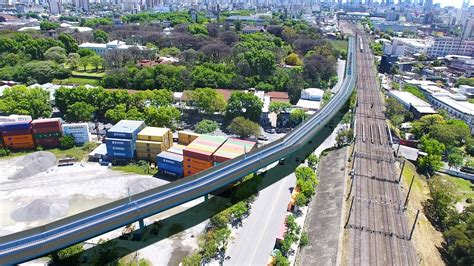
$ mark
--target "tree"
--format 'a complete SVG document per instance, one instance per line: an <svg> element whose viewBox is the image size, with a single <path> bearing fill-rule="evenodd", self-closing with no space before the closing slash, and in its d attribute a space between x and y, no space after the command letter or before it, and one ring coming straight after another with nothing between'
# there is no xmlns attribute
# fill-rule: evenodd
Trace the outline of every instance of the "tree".
<svg viewBox="0 0 474 266"><path fill-rule="evenodd" d="M128 111L125 104L118 104L118 105L111 109L107 110L105 114L105 118L112 123L116 123L121 120L127 119L128 120L142 120L145 118L144 114L140 112L137 108L138 107L131 107Z"/></svg>
<svg viewBox="0 0 474 266"><path fill-rule="evenodd" d="M425 156L420 156L418 159L418 164L421 169L427 173L432 174L443 166L442 159L442 154L445 149L445 145L434 139L431 139L425 136L421 140L421 149L428 154Z"/></svg>
<svg viewBox="0 0 474 266"><path fill-rule="evenodd" d="M276 252L275 250L274 261L274 265L279 266L289 266L290 264L289 260L283 255L281 251L277 250Z"/></svg>
<svg viewBox="0 0 474 266"><path fill-rule="evenodd" d="M463 165L463 159L464 159L462 155L458 152L453 152L455 153L450 153L448 156L448 165L451 167L459 168L460 167Z"/></svg>
<svg viewBox="0 0 474 266"><path fill-rule="evenodd" d="M308 245L309 243L309 238L307 232L303 232L301 235L299 245L300 248L302 248Z"/></svg>
<svg viewBox="0 0 474 266"><path fill-rule="evenodd" d="M209 34L208 30L204 25L198 24L191 24L188 26L188 30L191 34L195 35L200 34L207 35Z"/></svg>
<svg viewBox="0 0 474 266"><path fill-rule="evenodd" d="M87 57L93 55L95 55L95 52L90 49L85 48L80 48L78 51L78 55L79 53L80 57Z"/></svg>
<svg viewBox="0 0 474 266"><path fill-rule="evenodd" d="M81 63L79 64L83 66L83 70L86 71L89 64L90 64L90 60L91 56L86 56L88 57L81 57L79 61Z"/></svg>
<svg viewBox="0 0 474 266"><path fill-rule="evenodd" d="M455 214L454 205L456 201L453 192L454 192L454 188L452 184L443 180L440 176L435 176L429 180L428 183L431 198L423 203L424 210L427 217L433 224L437 228L442 230L446 229L446 222L449 220L450 216Z"/></svg>
<svg viewBox="0 0 474 266"><path fill-rule="evenodd" d="M98 265L96 266L102 265L106 265L112 261L116 260L119 252L117 248L117 242L100 239L98 243L99 244L98 249L98 255L94 256L92 261L92 265Z"/></svg>
<svg viewBox="0 0 474 266"><path fill-rule="evenodd" d="M48 60L54 61L59 64L64 63L66 60L66 51L65 49L61 47L56 46L48 49L44 54L45 59Z"/></svg>
<svg viewBox="0 0 474 266"><path fill-rule="evenodd" d="M226 107L226 103L224 97L215 90L210 88L198 88L191 92L190 99L195 107L196 106L199 111L203 113L211 114L215 112L220 112L224 111Z"/></svg>
<svg viewBox="0 0 474 266"><path fill-rule="evenodd" d="M93 33L93 38L95 42L102 43L106 43L108 40L108 35L105 31L101 30L94 30Z"/></svg>
<svg viewBox="0 0 474 266"><path fill-rule="evenodd" d="M302 109L294 109L290 114L290 124L294 127L298 125L304 121L308 116L304 110Z"/></svg>
<svg viewBox="0 0 474 266"><path fill-rule="evenodd" d="M291 53L285 58L285 62L287 65L296 66L301 66L303 63L299 57L296 53Z"/></svg>
<svg viewBox="0 0 474 266"><path fill-rule="evenodd" d="M55 263L65 265L74 265L78 264L81 256L84 250L82 245L84 244L80 243L75 245L74 245L58 251L57 251L56 255L58 256L50 255L50 256L53 260Z"/></svg>
<svg viewBox="0 0 474 266"><path fill-rule="evenodd" d="M196 133L202 134L206 134L213 133L218 127L218 123L214 121L205 119L204 119L197 123L197 124L195 128Z"/></svg>
<svg viewBox="0 0 474 266"><path fill-rule="evenodd" d="M241 116L252 121L256 122L260 120L261 112L262 112L263 104L259 98L253 94L240 91L231 94L226 110L226 120L230 121L235 118Z"/></svg>
<svg viewBox="0 0 474 266"><path fill-rule="evenodd" d="M445 146L450 148L456 146L461 146L470 136L470 131L469 127L464 121L460 120L448 120L447 123L431 125L429 132L430 137L434 138L445 145Z"/></svg>
<svg viewBox="0 0 474 266"><path fill-rule="evenodd" d="M60 147L63 149L69 149L75 146L75 141L74 137L70 135L65 135L67 136L63 136L60 140Z"/></svg>
<svg viewBox="0 0 474 266"><path fill-rule="evenodd" d="M248 66L250 71L249 76L253 76L258 75L262 79L264 79L272 74L275 69L275 55L271 51L265 50L261 50L253 49L244 53L244 59Z"/></svg>
<svg viewBox="0 0 474 266"><path fill-rule="evenodd" d="M60 24L56 22L46 21L48 20L43 20L40 24L40 29L45 31L50 30L55 30L59 28L60 26Z"/></svg>
<svg viewBox="0 0 474 266"><path fill-rule="evenodd" d="M202 257L202 255L198 252L194 252L184 258L181 263L182 263L183 266L192 266L201 265Z"/></svg>
<svg viewBox="0 0 474 266"><path fill-rule="evenodd" d="M292 107L293 106L289 103L285 102L271 102L269 106L269 111L277 114L283 111L286 111Z"/></svg>
<svg viewBox="0 0 474 266"><path fill-rule="evenodd" d="M411 133L413 133L417 138L421 138L422 136L427 135L430 131L431 127L434 125L442 124L446 123L445 119L440 115L436 114L432 115L426 115L422 117L417 121L413 122L412 125Z"/></svg>
<svg viewBox="0 0 474 266"><path fill-rule="evenodd" d="M76 40L70 34L62 33L58 36L58 40L63 43L65 49L67 54L73 53L77 53L78 49L78 44Z"/></svg>
<svg viewBox="0 0 474 266"><path fill-rule="evenodd" d="M334 58L322 56L323 55L312 54L304 58L303 76L310 86L319 87L324 87L325 83L327 84L331 77L336 75L335 60Z"/></svg>
<svg viewBox="0 0 474 266"><path fill-rule="evenodd" d="M42 117L49 117L52 112L52 108L50 102L50 97L49 93L41 88L28 88L25 86L13 86L15 87L8 88L4 90L3 95L0 99L0 112L7 114L13 114L30 115L34 119Z"/></svg>
<svg viewBox="0 0 474 266"><path fill-rule="evenodd" d="M242 22L240 20L236 20L235 22L234 20L234 25L235 31L240 32L242 29Z"/></svg>
<svg viewBox="0 0 474 266"><path fill-rule="evenodd" d="M258 124L251 121L243 117L237 117L232 120L228 127L228 130L234 134L238 135L239 137L243 139L252 136L256 136L260 135L260 127Z"/></svg>
<svg viewBox="0 0 474 266"><path fill-rule="evenodd" d="M311 153L307 158L308 166L314 169L318 163L319 159L314 153Z"/></svg>
<svg viewBox="0 0 474 266"><path fill-rule="evenodd" d="M102 65L103 60L101 59L103 58L98 55L94 55L89 57L89 63L93 66L94 66L96 71L98 71L98 67L101 65Z"/></svg>
<svg viewBox="0 0 474 266"><path fill-rule="evenodd" d="M176 123L180 120L181 113L176 107L172 106L163 106L155 107L151 106L145 110L145 115L146 119L145 120L146 124L150 126L174 128Z"/></svg>
<svg viewBox="0 0 474 266"><path fill-rule="evenodd" d="M96 107L88 103L84 102L77 102L75 103L74 103L68 107L67 112L65 116L66 120L72 122L86 122L91 121L94 115L95 110L96 112Z"/></svg>
<svg viewBox="0 0 474 266"><path fill-rule="evenodd" d="M74 70L79 66L80 62L80 55L77 53L70 53L67 58L66 60L66 64L69 65L70 68Z"/></svg>
<svg viewBox="0 0 474 266"><path fill-rule="evenodd" d="M348 129L342 130L337 134L336 139L336 143L338 147L341 147L351 142L353 138L354 133L352 128L350 128Z"/></svg>

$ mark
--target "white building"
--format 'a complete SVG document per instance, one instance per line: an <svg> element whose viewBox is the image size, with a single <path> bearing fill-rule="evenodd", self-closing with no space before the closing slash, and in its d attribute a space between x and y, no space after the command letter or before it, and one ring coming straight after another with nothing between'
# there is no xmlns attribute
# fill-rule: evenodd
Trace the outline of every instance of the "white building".
<svg viewBox="0 0 474 266"><path fill-rule="evenodd" d="M469 126L471 130L471 134L474 134L474 104L472 104L467 101L463 101L457 100L455 95L451 96L438 96L434 95L430 98L434 107L439 108L446 110L449 115L453 118L465 121L468 126Z"/></svg>
<svg viewBox="0 0 474 266"><path fill-rule="evenodd" d="M430 104L410 93L405 91L391 90L390 89L389 94L389 95L396 99L399 102L409 111L413 113L415 117L419 118L420 117L424 115L433 114L437 114L436 110L432 108Z"/></svg>
<svg viewBox="0 0 474 266"><path fill-rule="evenodd" d="M126 50L130 48L135 47L141 50L145 50L146 48L145 46L133 45L127 45L124 41L115 40L105 44L99 43L84 43L79 45L79 48L82 48L89 49L101 55L105 54L107 50Z"/></svg>
<svg viewBox="0 0 474 266"><path fill-rule="evenodd" d="M48 0L49 10L50 13L54 15L56 15L62 13L63 9L63 8L61 0Z"/></svg>
<svg viewBox="0 0 474 266"><path fill-rule="evenodd" d="M424 54L432 58L441 57L449 55L474 56L474 41L468 40L464 40L460 38L450 37L433 37L435 38L419 39L397 38L393 38L390 44L384 44L384 53L387 54L401 56L411 56L415 54Z"/></svg>
<svg viewBox="0 0 474 266"><path fill-rule="evenodd" d="M319 110L321 106L321 102L324 94L324 91L320 89L314 88L306 88L308 89L304 89L301 93L301 96L299 100L296 105L296 106L305 110L310 111L310 114L315 111Z"/></svg>
<svg viewBox="0 0 474 266"><path fill-rule="evenodd" d="M464 95L469 98L474 98L474 88L473 86L465 85L460 85L459 88L458 93Z"/></svg>

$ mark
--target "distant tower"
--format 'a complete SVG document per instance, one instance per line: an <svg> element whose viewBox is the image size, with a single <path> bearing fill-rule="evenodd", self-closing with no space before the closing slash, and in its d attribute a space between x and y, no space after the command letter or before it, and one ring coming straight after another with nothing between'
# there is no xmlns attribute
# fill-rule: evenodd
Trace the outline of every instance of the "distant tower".
<svg viewBox="0 0 474 266"><path fill-rule="evenodd" d="M432 10L433 6L433 0L426 0L424 3L424 12L430 12Z"/></svg>
<svg viewBox="0 0 474 266"><path fill-rule="evenodd" d="M463 3L462 8L469 8L470 4L470 0L463 0Z"/></svg>

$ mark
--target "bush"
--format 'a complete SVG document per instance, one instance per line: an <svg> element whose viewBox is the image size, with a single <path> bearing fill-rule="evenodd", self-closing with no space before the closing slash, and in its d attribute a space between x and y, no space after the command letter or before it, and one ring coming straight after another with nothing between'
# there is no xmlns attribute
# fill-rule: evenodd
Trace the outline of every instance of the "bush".
<svg viewBox="0 0 474 266"><path fill-rule="evenodd" d="M0 157L8 156L10 154L10 150L3 148L1 148L0 151Z"/></svg>
<svg viewBox="0 0 474 266"><path fill-rule="evenodd" d="M195 129L196 133L202 134L206 134L214 132L218 127L218 123L214 121L205 119L204 119L197 123L197 124Z"/></svg>
<svg viewBox="0 0 474 266"><path fill-rule="evenodd" d="M75 146L75 141L73 136L67 135L65 136L63 136L60 140L60 147L63 149L69 149Z"/></svg>

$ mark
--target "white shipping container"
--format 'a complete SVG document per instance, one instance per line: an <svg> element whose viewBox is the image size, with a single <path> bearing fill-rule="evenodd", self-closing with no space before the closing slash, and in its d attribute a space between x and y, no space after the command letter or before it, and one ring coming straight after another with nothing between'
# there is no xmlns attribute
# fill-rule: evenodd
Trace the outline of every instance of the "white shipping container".
<svg viewBox="0 0 474 266"><path fill-rule="evenodd" d="M10 115L8 116L0 116L0 122L27 122L32 121L32 117L28 115Z"/></svg>

